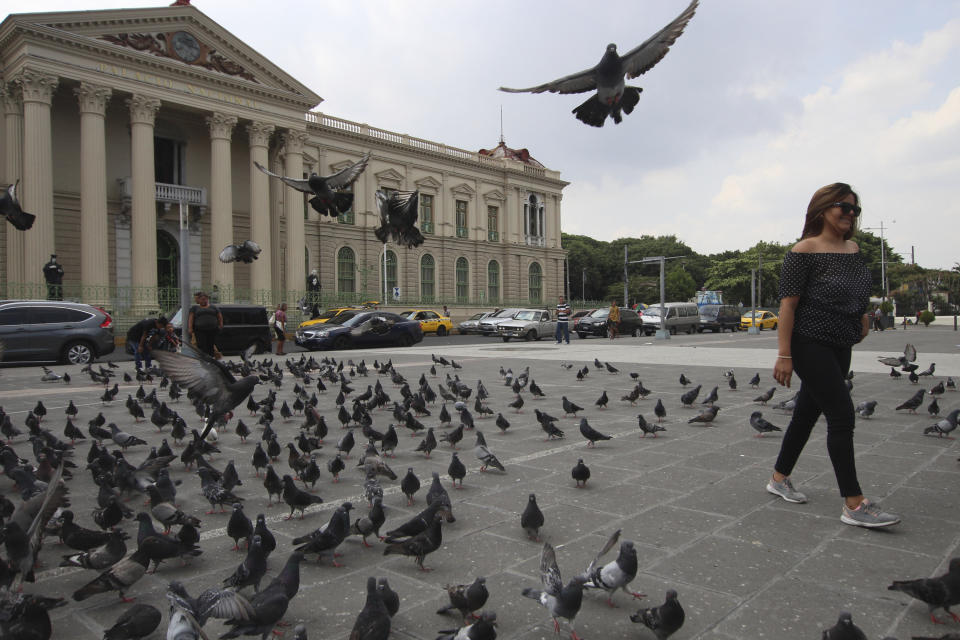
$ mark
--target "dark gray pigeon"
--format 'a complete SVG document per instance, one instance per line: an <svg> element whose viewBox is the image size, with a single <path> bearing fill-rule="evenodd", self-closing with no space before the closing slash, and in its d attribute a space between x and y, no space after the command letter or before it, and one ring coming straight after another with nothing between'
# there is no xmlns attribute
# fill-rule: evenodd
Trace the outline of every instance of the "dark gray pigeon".
<svg viewBox="0 0 960 640"><path fill-rule="evenodd" d="M548 543L544 543L540 561L540 573L543 590L528 588L523 589L522 595L537 601L548 610L554 622L555 631L559 632L560 626L559 618L567 619L571 629L571 637L575 640L579 640L575 630L575 619L582 605L583 590L586 580L582 575L574 576L565 587L557 563L554 548Z"/></svg>
<svg viewBox="0 0 960 640"><path fill-rule="evenodd" d="M544 523L544 516L537 503L535 494L530 493L528 502L521 516L521 526L529 538L538 542L540 541L539 532Z"/></svg>
<svg viewBox="0 0 960 640"><path fill-rule="evenodd" d="M632 622L643 624L653 632L659 640L665 640L682 627L685 620L685 613L678 600L678 595L675 590L671 589L666 592L666 602L658 607L643 609L630 616Z"/></svg>
<svg viewBox="0 0 960 640"><path fill-rule="evenodd" d="M911 398L896 407L895 410L907 409L912 413L916 413L916 409L922 404L926 392L921 389L916 392Z"/></svg>
<svg viewBox="0 0 960 640"><path fill-rule="evenodd" d="M903 581L894 581L887 590L903 592L910 596L927 604L931 622L940 625L944 622L935 617L934 611L941 607L955 622L960 622L960 616L950 611L951 606L960 605L960 558L952 558L949 564L948 570L945 574L932 578L925 578Z"/></svg>
<svg viewBox="0 0 960 640"><path fill-rule="evenodd" d="M32 226L35 219L35 215L24 212L21 207L18 199L16 195L16 191L19 184L19 179L13 184L9 185L5 191L0 196L0 213L17 229L22 231L29 230Z"/></svg>
<svg viewBox="0 0 960 640"><path fill-rule="evenodd" d="M776 390L776 387L772 387L753 400L755 402L759 402L764 405L772 398Z"/></svg>
<svg viewBox="0 0 960 640"><path fill-rule="evenodd" d="M699 423L709 424L713 422L717 415L721 407L713 406L708 406L703 409L699 415L688 420L688 424Z"/></svg>
<svg viewBox="0 0 960 640"><path fill-rule="evenodd" d="M219 260L224 263L242 262L247 264L251 263L258 258L262 250L258 244L251 240L247 240L239 244L231 244L226 246L219 254Z"/></svg>
<svg viewBox="0 0 960 640"><path fill-rule="evenodd" d="M374 229L374 234L384 244L392 239L397 245L413 248L424 242L424 237L416 226L419 208L419 191L391 191L387 193L382 190L376 190L376 197L377 207L380 214L380 226Z"/></svg>
<svg viewBox="0 0 960 640"><path fill-rule="evenodd" d="M751 425L758 433L756 437L761 437L766 433L777 431L782 431L782 429L770 423L762 417L762 412L758 411L752 412L749 420Z"/></svg>
<svg viewBox="0 0 960 640"><path fill-rule="evenodd" d="M857 404L856 409L858 415L863 418L870 418L874 413L878 402L874 400L867 400L869 401L864 401Z"/></svg>
<svg viewBox="0 0 960 640"><path fill-rule="evenodd" d="M681 401L684 407L690 408L695 401L703 385L698 385L689 391L685 392L681 397Z"/></svg>
<svg viewBox="0 0 960 640"><path fill-rule="evenodd" d="M581 418L579 429L582 436L589 441L587 447L594 447L596 442L599 441L611 440L612 437L599 432L591 426L589 424L585 418Z"/></svg>
<svg viewBox="0 0 960 640"><path fill-rule="evenodd" d="M713 405L718 399L718 388L716 385L710 392L707 396L702 402L702 404L709 405Z"/></svg>
<svg viewBox="0 0 960 640"><path fill-rule="evenodd" d="M655 438L657 432L667 430L659 424L649 424L642 414L638 414L638 419L639 427L642 432L641 437L644 437L648 434L652 434Z"/></svg>
<svg viewBox="0 0 960 640"><path fill-rule="evenodd" d="M459 629L447 630L440 630L436 640L493 640L497 637L496 628L496 612L485 612L480 614L476 621Z"/></svg>
<svg viewBox="0 0 960 640"><path fill-rule="evenodd" d="M477 577L471 584L446 585L446 589L450 604L440 609L435 613L442 615L454 610L459 612L464 621L476 611L483 607L489 596L485 577Z"/></svg>
<svg viewBox="0 0 960 640"><path fill-rule="evenodd" d="M103 640L134 640L150 635L159 625L162 620L162 614L157 608L146 604L136 604L122 613L111 628L104 631Z"/></svg>
<svg viewBox="0 0 960 640"><path fill-rule="evenodd" d="M822 636L822 640L867 640L866 634L852 622L852 615L848 612L841 612L838 619L837 623L832 627L823 631Z"/></svg>
<svg viewBox="0 0 960 640"><path fill-rule="evenodd" d="M312 207L321 214L336 217L350 209L353 203L353 193L342 191L351 185L365 169L370 157L369 151L357 162L329 176L323 176L313 173L306 179L288 177L273 173L258 163L254 163L258 169L269 176L279 179L287 185L299 191L314 195L309 201Z"/></svg>
<svg viewBox="0 0 960 640"><path fill-rule="evenodd" d="M654 408L654 412L658 419L658 423L663 421L661 420L666 417L667 413L661 399L658 398L657 403Z"/></svg>

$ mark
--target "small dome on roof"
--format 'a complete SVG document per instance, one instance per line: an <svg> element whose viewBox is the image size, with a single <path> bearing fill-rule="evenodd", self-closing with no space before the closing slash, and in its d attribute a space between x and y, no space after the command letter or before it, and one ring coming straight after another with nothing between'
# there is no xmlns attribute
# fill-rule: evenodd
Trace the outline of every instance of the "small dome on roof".
<svg viewBox="0 0 960 640"><path fill-rule="evenodd" d="M494 158L505 158L522 162L535 167L544 168L542 164L531 156L527 148L517 149L513 149L506 146L505 142L502 139L497 146L492 149L480 149L479 154Z"/></svg>

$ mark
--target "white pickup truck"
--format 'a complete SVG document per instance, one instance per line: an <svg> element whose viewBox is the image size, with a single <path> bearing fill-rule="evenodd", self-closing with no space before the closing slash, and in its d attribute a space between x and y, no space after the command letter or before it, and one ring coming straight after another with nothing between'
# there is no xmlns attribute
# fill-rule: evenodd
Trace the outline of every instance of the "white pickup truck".
<svg viewBox="0 0 960 640"><path fill-rule="evenodd" d="M504 342L508 342L511 338L522 338L526 340L540 340L544 335L549 336L555 335L557 322L552 319L549 311L541 309L522 309L514 315L512 319L503 322L498 325L498 333L502 338Z"/></svg>

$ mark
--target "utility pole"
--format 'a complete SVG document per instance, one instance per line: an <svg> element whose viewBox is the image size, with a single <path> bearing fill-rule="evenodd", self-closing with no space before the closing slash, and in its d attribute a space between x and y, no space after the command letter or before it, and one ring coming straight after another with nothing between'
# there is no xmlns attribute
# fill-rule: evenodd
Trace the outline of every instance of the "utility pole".
<svg viewBox="0 0 960 640"><path fill-rule="evenodd" d="M751 325L748 329L748 334L759 334L759 327L757 319L756 283L756 269L751 269L751 316L752 320Z"/></svg>
<svg viewBox="0 0 960 640"><path fill-rule="evenodd" d="M660 263L660 308L661 328L655 333L656 339L670 339L670 334L666 325L665 292L665 264L666 260L676 259L686 257L684 256L678 256L670 257L659 256L655 257L646 257L640 260L630 261L625 264L642 263L640 264L651 263Z"/></svg>
<svg viewBox="0 0 960 640"><path fill-rule="evenodd" d="M190 281L189 248L189 207L182 198L179 202L179 217L180 267L179 271L180 285L181 331L182 340L188 344L191 337L188 333L188 314L191 285Z"/></svg>
<svg viewBox="0 0 960 640"><path fill-rule="evenodd" d="M585 285L586 271L586 267L582 268L582 279L581 300L585 302Z"/></svg>

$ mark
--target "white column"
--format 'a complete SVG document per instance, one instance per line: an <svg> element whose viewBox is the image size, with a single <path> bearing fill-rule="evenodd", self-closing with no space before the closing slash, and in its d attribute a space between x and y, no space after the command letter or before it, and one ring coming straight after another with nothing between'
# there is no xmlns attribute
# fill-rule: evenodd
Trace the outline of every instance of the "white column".
<svg viewBox="0 0 960 640"><path fill-rule="evenodd" d="M224 264L216 257L229 244L234 243L233 226L231 171L231 138L233 129L237 122L237 117L215 112L206 118L211 138L211 170L210 185L211 237L210 241L211 281L220 288L222 302L231 302L233 298L234 271L233 264Z"/></svg>
<svg viewBox="0 0 960 640"><path fill-rule="evenodd" d="M105 305L110 299L107 289L109 285L107 215L105 121L105 109L112 92L110 88L84 83L74 91L78 99L81 117L80 163L81 183L81 234L81 283L84 287L84 301L98 305Z"/></svg>
<svg viewBox="0 0 960 640"><path fill-rule="evenodd" d="M270 178L254 166L254 161L265 167L269 167L268 148L270 137L275 129L274 125L258 122L251 122L246 128L249 135L250 159L250 238L259 245L262 251L258 259L251 264L251 287L253 300L265 300L265 291L272 289L271 274L272 254L270 208Z"/></svg>
<svg viewBox="0 0 960 640"><path fill-rule="evenodd" d="M32 229L25 233L23 240L23 255L24 281L43 283L42 268L55 251L51 119L51 100L58 83L57 76L26 68L16 80L22 90L23 102L23 180L18 195L23 209L37 216Z"/></svg>
<svg viewBox="0 0 960 640"><path fill-rule="evenodd" d="M269 182L270 202L270 243L271 287L276 297L283 289L283 254L281 221L284 196L286 189L285 185L278 180L272 178ZM284 173L280 155L276 150L271 156L271 164L268 168L274 173ZM271 301L273 305L278 303L279 299L275 298Z"/></svg>
<svg viewBox="0 0 960 640"><path fill-rule="evenodd" d="M295 295L305 289L306 279L304 256L304 232L303 193L287 186L284 195L284 209L286 221L286 275L285 290ZM305 132L289 130L280 135L284 148L284 174L290 177L301 178L303 171L303 147L308 137ZM296 304L296 299L285 300L289 304Z"/></svg>
<svg viewBox="0 0 960 640"><path fill-rule="evenodd" d="M136 94L125 101L130 110L131 134L131 176L132 186L131 217L132 277L134 313L143 314L156 310L158 305L156 296L157 276L156 243L157 226L156 221L156 188L154 158L154 121L161 102L157 99Z"/></svg>
<svg viewBox="0 0 960 640"><path fill-rule="evenodd" d="M4 163L5 171L4 182L11 184L21 178L23 162L22 152L23 148L23 109L20 89L18 85L4 83L2 87L2 97L4 105L4 122L5 132ZM23 249L24 233L15 229L3 220L6 226L6 274L8 283L20 283L25 282ZM12 297L20 297L20 291L10 290L7 294Z"/></svg>

